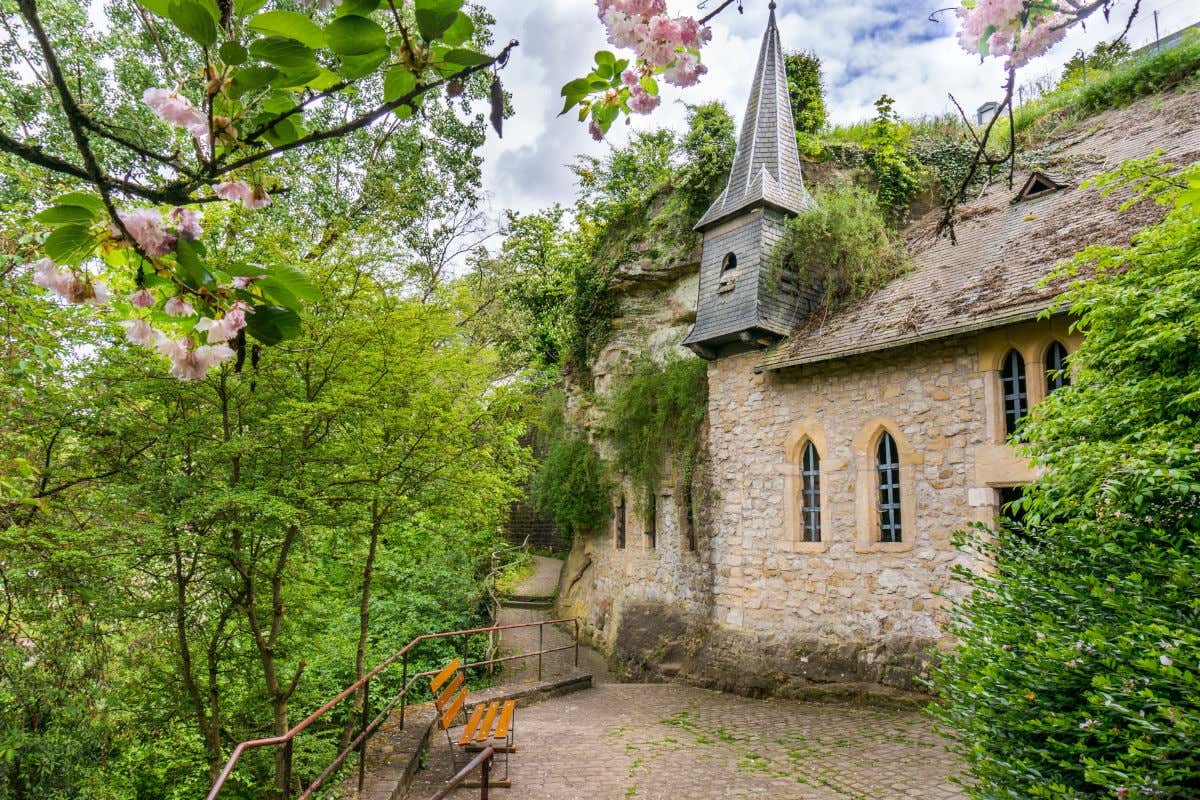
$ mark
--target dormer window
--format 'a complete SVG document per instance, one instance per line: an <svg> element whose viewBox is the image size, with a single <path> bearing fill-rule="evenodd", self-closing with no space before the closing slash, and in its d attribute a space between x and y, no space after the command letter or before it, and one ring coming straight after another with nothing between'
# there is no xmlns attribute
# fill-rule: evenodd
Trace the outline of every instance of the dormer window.
<svg viewBox="0 0 1200 800"><path fill-rule="evenodd" d="M1014 203L1032 199L1050 194L1066 187L1065 183L1044 172L1034 171L1029 177L1020 191L1013 201Z"/></svg>

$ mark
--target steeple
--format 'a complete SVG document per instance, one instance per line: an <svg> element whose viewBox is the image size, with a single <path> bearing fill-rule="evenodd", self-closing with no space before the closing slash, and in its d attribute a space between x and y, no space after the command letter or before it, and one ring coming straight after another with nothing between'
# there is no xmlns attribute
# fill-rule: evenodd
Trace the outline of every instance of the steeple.
<svg viewBox="0 0 1200 800"><path fill-rule="evenodd" d="M726 187L695 226L703 234L695 325L682 343L704 358L716 358L770 345L787 335L820 301L819 287L805 284L779 252L789 218L810 208L814 204L803 183L780 38L773 1L734 159Z"/></svg>
<svg viewBox="0 0 1200 800"><path fill-rule="evenodd" d="M810 207L811 200L803 182L786 77L784 57L775 15L775 3L771 2L768 21L731 171L725 188L695 226L697 230L702 230L738 212L757 205L769 205L788 212L799 213Z"/></svg>

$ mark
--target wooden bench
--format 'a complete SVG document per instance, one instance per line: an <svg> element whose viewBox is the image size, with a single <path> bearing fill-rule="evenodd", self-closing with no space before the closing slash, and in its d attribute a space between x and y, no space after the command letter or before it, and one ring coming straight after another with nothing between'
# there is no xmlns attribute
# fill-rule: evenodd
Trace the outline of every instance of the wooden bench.
<svg viewBox="0 0 1200 800"><path fill-rule="evenodd" d="M468 690L465 684L465 677L460 659L455 659L430 680L430 689L434 695L439 725L446 735L452 758L451 777L470 759L468 755L460 766L457 755L460 750L466 753L477 752L491 745L497 753L504 753L504 777L499 780L489 780L489 786L508 788L511 784L508 778L509 754L516 751L514 740L515 718L515 701L511 700L476 704L470 713L460 734L456 738L450 733L460 715L466 716ZM465 782L464 786L479 785Z"/></svg>

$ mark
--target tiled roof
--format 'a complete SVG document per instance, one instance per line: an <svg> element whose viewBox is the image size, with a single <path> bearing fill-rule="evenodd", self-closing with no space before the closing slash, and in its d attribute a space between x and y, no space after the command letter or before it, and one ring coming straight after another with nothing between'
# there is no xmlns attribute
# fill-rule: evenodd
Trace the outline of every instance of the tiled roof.
<svg viewBox="0 0 1200 800"><path fill-rule="evenodd" d="M696 225L696 229L706 228L746 208L760 204L768 204L785 211L800 212L810 207L811 199L804 186L786 77L783 51L772 3L769 17L733 163L727 185Z"/></svg>
<svg viewBox="0 0 1200 800"><path fill-rule="evenodd" d="M1040 284L1059 262L1092 243L1128 244L1135 232L1161 218L1166 209L1145 201L1122 213L1117 208L1128 195L1102 196L1098 190L1081 188L1081 182L1132 158L1144 158L1160 148L1164 159L1181 166L1200 160L1200 89L1186 92L1152 97L1079 123L1065 134L1024 155L1033 165L1066 184L1065 188L1017 203L1011 202L1033 170L1019 170L1011 190L1004 179L996 182L985 194L962 207L956 228L957 244L933 235L941 211L933 210L909 227L906 234L915 264L910 270L856 305L825 317L818 313L798 326L787 339L765 353L760 368L775 369L819 362L958 334L1031 318L1052 306L1065 283Z"/></svg>

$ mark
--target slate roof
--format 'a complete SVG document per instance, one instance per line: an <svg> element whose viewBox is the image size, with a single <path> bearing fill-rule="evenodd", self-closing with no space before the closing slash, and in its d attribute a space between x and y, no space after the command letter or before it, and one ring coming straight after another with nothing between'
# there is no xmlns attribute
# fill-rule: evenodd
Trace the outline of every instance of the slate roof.
<svg viewBox="0 0 1200 800"><path fill-rule="evenodd" d="M787 86L784 57L772 1L751 90L729 178L725 188L695 226L697 230L706 228L748 207L765 204L796 213L806 210L812 202L803 182L799 154L794 133L795 128Z"/></svg>
<svg viewBox="0 0 1200 800"><path fill-rule="evenodd" d="M960 208L956 245L933 234L941 212L936 209L910 225L905 233L916 264L907 272L854 306L828 316L817 315L801 323L789 337L765 353L759 368L771 370L804 365L941 338L1033 318L1052 307L1065 282L1038 286L1062 259L1093 243L1127 244L1138 230L1161 219L1166 209L1147 201L1121 214L1117 208L1128 196L1119 192L1104 198L1098 190L1081 188L1080 183L1129 159L1146 157L1161 148L1164 160L1183 166L1200 159L1200 89L1152 97L1082 122L1024 157L1034 166L1066 184L1065 188L1014 204L1012 200L1033 170L1018 170L1012 189L1001 179L981 197Z"/></svg>

